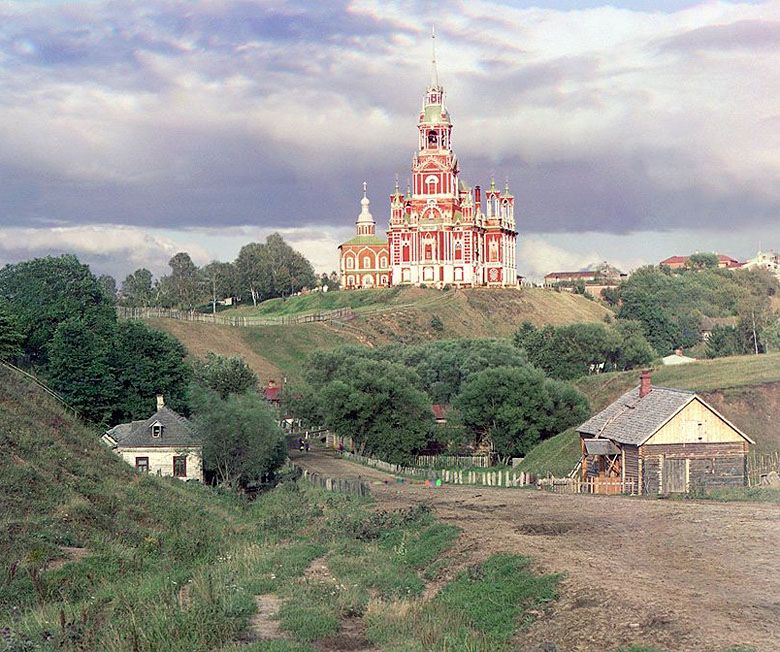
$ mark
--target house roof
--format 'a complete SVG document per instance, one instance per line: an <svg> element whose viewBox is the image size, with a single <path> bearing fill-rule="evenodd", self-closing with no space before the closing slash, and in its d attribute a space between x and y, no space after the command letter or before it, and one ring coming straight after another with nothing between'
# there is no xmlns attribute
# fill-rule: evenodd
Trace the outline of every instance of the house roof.
<svg viewBox="0 0 780 652"><path fill-rule="evenodd" d="M700 401L750 443L755 443L751 439L713 408L700 399L695 393L690 391L656 386L652 386L651 390L644 398L639 397L640 386L636 386L577 428L578 432L596 437L608 439L623 444L642 445L686 405L695 399Z"/></svg>
<svg viewBox="0 0 780 652"><path fill-rule="evenodd" d="M114 440L119 448L157 447L200 446L200 439L193 425L189 420L167 407L163 407L147 419L118 425L108 430L106 434ZM163 426L162 434L158 437L153 437L151 427L158 423Z"/></svg>
<svg viewBox="0 0 780 652"><path fill-rule="evenodd" d="M273 386L269 385L264 388L263 391L265 399L269 401L276 401L280 400L281 387L275 385Z"/></svg>
<svg viewBox="0 0 780 652"><path fill-rule="evenodd" d="M695 393L689 391L653 386L649 394L639 399L639 385L625 393L618 399L577 428L579 432L612 440L621 443L640 445L650 437L676 413L689 402L695 398Z"/></svg>
<svg viewBox="0 0 780 652"><path fill-rule="evenodd" d="M432 404L431 409L435 419L442 420L446 419L446 416L449 408L445 405L441 404Z"/></svg>
<svg viewBox="0 0 780 652"><path fill-rule="evenodd" d="M339 246L352 245L380 245L387 246L388 243L387 239L383 239L375 235L358 235L343 243Z"/></svg>

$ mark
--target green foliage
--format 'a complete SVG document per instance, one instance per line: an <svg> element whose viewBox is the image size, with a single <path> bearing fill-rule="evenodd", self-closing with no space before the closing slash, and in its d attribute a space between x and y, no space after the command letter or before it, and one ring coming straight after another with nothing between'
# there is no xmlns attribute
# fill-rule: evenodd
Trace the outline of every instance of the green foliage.
<svg viewBox="0 0 780 652"><path fill-rule="evenodd" d="M12 361L19 357L22 353L22 345L24 338L22 331L16 319L6 305L0 303L0 360Z"/></svg>
<svg viewBox="0 0 780 652"><path fill-rule="evenodd" d="M324 418L324 424L339 435L352 437L354 442L365 452L393 462L406 461L425 446L429 439L433 425L433 417L428 399L425 394L415 387L420 383L415 373L399 364L346 356L330 380L319 385L313 383L320 396L320 412Z"/></svg>
<svg viewBox="0 0 780 652"><path fill-rule="evenodd" d="M268 236L265 243L251 243L242 247L235 263L237 277L241 285L243 298L252 301L256 307L258 301L278 297L284 297L298 292L305 287L312 288L317 284L311 264L304 256L290 247L277 232Z"/></svg>
<svg viewBox="0 0 780 652"><path fill-rule="evenodd" d="M216 392L224 399L230 394L240 394L257 388L258 380L257 376L241 357L237 356L226 357L209 352L205 359L198 360L193 363L194 378L196 382Z"/></svg>
<svg viewBox="0 0 780 652"><path fill-rule="evenodd" d="M441 319L437 315L433 315L430 322L431 329L435 332L440 333L444 332L445 328L443 323Z"/></svg>
<svg viewBox="0 0 780 652"><path fill-rule="evenodd" d="M760 341L762 332L771 319L770 298L780 291L777 280L764 270L730 270L711 268L704 262L694 270L674 272L664 267L659 268L650 266L641 268L620 285L621 304L618 313L619 319L633 319L642 322L645 335L659 355L666 355L679 346L688 348L699 342L702 317L738 316L747 334Z"/></svg>
<svg viewBox="0 0 780 652"><path fill-rule="evenodd" d="M125 306L132 307L148 307L152 305L154 301L153 284L153 275L148 269L140 268L130 274L126 277L122 284L120 294L120 303Z"/></svg>
<svg viewBox="0 0 780 652"><path fill-rule="evenodd" d="M169 264L172 273L169 278L171 291L176 306L185 310L193 310L201 301L206 294L204 285L198 269L186 252L179 252L170 259Z"/></svg>
<svg viewBox="0 0 780 652"><path fill-rule="evenodd" d="M46 373L49 383L85 418L95 423L105 424L109 422L113 409L113 404L117 396L117 388L108 357L108 342L97 334L84 320L70 319L60 324L47 348L49 362Z"/></svg>
<svg viewBox="0 0 780 652"><path fill-rule="evenodd" d="M284 436L266 402L257 393L230 394L224 399L214 392L201 390L194 394L194 421L202 437L204 470L213 473L220 484L232 489L243 487L259 482L263 477L273 474L284 462L286 455L286 446Z"/></svg>
<svg viewBox="0 0 780 652"><path fill-rule="evenodd" d="M498 454L505 458L524 455L540 441L548 438L584 420L589 413L587 399L572 387L564 383L547 379L541 371L530 367L520 368L497 367L477 373L465 382L455 404L461 411L464 427L473 434L476 441L489 440Z"/></svg>
<svg viewBox="0 0 780 652"><path fill-rule="evenodd" d="M116 321L113 300L107 297L97 278L71 254L58 257L45 257L0 268L0 303L5 303L9 310L13 314L24 337L24 353L36 364L46 364L48 345L60 324L68 320L80 320L97 334Z"/></svg>
<svg viewBox="0 0 780 652"><path fill-rule="evenodd" d="M450 608L464 613L471 626L498 642L508 642L515 630L517 620L525 612L556 599L559 577L554 575L538 576L530 572L530 560L524 557L504 554L493 556L478 566L470 568L443 589L436 599ZM528 617L525 622L529 623L532 619Z"/></svg>
<svg viewBox="0 0 780 652"><path fill-rule="evenodd" d="M718 267L719 263L719 256L715 253L699 253L697 252L689 256L685 266L690 269L714 269Z"/></svg>
<svg viewBox="0 0 780 652"><path fill-rule="evenodd" d="M737 355L746 353L745 347L745 343L740 336L739 332L736 327L727 325L719 324L713 327L707 340L705 352L707 358L716 358Z"/></svg>
<svg viewBox="0 0 780 652"><path fill-rule="evenodd" d="M638 322L622 321L615 327L594 323L574 324L556 327L549 325L537 330L530 322L524 322L515 334L514 343L525 352L530 362L554 378L570 380L595 372L629 369L648 364L656 356L642 333Z"/></svg>

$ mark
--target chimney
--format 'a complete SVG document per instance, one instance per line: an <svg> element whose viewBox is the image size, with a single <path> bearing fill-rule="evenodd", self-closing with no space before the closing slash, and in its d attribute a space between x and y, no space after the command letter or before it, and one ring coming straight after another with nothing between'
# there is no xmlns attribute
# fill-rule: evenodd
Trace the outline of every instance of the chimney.
<svg viewBox="0 0 780 652"><path fill-rule="evenodd" d="M682 347L677 347L674 351L675 355L678 356L682 356L684 355L684 351Z"/></svg>
<svg viewBox="0 0 780 652"><path fill-rule="evenodd" d="M643 370L640 376L640 383L639 398L643 398L649 394L652 389L651 374L651 370Z"/></svg>
<svg viewBox="0 0 780 652"><path fill-rule="evenodd" d="M161 393L156 396L157 407L157 411L161 410L165 405L164 397Z"/></svg>

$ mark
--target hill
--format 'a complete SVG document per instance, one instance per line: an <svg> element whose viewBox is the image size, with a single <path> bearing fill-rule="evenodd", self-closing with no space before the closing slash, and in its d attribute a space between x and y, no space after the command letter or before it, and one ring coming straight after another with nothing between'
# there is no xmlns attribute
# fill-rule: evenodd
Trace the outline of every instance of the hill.
<svg viewBox="0 0 780 652"><path fill-rule="evenodd" d="M166 319L152 320L153 325L177 336L193 355L202 355L207 351L228 355L242 355L264 381L270 377L295 379L306 356L314 350L332 348L344 344L380 345L396 342L410 343L436 339L492 337L511 336L523 321L530 321L536 325L582 322L601 322L611 313L600 304L570 293L538 289L463 289L443 291L423 288L391 288L313 294L263 302L255 309L249 306L222 312L223 316L240 315L245 316L280 317L348 307L354 310L354 318L347 321L334 321L276 326L260 326L240 328Z"/></svg>
<svg viewBox="0 0 780 652"><path fill-rule="evenodd" d="M780 449L780 354L732 357L700 361L685 365L660 367L653 372L653 384L695 391L726 417L756 441L755 451L759 453L775 452ZM538 445L529 454L520 469L537 473L559 475L568 473L578 462L580 453L577 435L574 431L568 431ZM597 412L616 399L623 393L638 383L637 371L593 375L574 382L589 399L592 412Z"/></svg>

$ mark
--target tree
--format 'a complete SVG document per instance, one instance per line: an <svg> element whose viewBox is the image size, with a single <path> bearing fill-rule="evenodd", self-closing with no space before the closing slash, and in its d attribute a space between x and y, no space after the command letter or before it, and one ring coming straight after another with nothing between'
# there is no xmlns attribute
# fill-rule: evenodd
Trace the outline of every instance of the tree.
<svg viewBox="0 0 780 652"><path fill-rule="evenodd" d="M24 337L15 317L5 305L0 304L0 361L4 360L11 361L21 356Z"/></svg>
<svg viewBox="0 0 780 652"><path fill-rule="evenodd" d="M108 424L113 411L113 404L117 396L117 389L108 360L108 341L100 337L86 321L74 318L65 321L59 325L47 347L48 363L45 376L53 389L62 395L66 402L75 408L81 416L90 421L100 424Z"/></svg>
<svg viewBox="0 0 780 652"><path fill-rule="evenodd" d="M240 356L226 357L209 352L205 359L198 360L193 364L194 378L196 382L218 393L221 398L225 399L231 394L239 394L257 388L258 380L257 376Z"/></svg>
<svg viewBox="0 0 780 652"><path fill-rule="evenodd" d="M112 300L107 297L101 285L86 265L82 265L74 255L65 256L40 258L0 268L0 303L4 303L13 314L24 338L23 346L24 352L33 364L46 364L48 347L59 325L68 320L79 320L94 333L103 333L111 329L116 322L116 313Z"/></svg>
<svg viewBox="0 0 780 652"><path fill-rule="evenodd" d="M202 273L204 279L206 283L212 306L212 313L216 313L216 306L218 301L228 297L233 297L237 294L236 271L234 264L216 261L213 261L203 268Z"/></svg>
<svg viewBox="0 0 780 652"><path fill-rule="evenodd" d="M148 417L154 409L156 395L161 394L165 396L166 404L176 411L186 414L190 411L188 389L192 372L185 360L187 353L182 344L173 336L150 327L140 321L132 320L118 323L114 334L109 359L116 390L112 422L116 423Z"/></svg>
<svg viewBox="0 0 780 652"><path fill-rule="evenodd" d="M718 268L719 264L719 258L717 254L713 253L699 253L697 252L689 256L685 266L690 269L704 269L706 268L711 269Z"/></svg>
<svg viewBox="0 0 780 652"><path fill-rule="evenodd" d="M178 307L185 310L193 311L196 306L204 295L202 281L197 267L186 252L179 252L169 260L169 265L171 269L170 281L173 296Z"/></svg>
<svg viewBox="0 0 780 652"><path fill-rule="evenodd" d="M104 274L98 277L98 282L102 288L106 296L112 303L116 301L118 293L116 281L112 275Z"/></svg>
<svg viewBox="0 0 780 652"><path fill-rule="evenodd" d="M147 269L143 268L139 268L125 278L121 286L120 299L122 305L139 308L151 306L154 302L153 283L153 274Z"/></svg>
<svg viewBox="0 0 780 652"><path fill-rule="evenodd" d="M764 333L764 339L767 352L775 353L780 352L780 319L776 315L774 319L767 327Z"/></svg>
<svg viewBox="0 0 780 652"><path fill-rule="evenodd" d="M235 262L239 284L248 291L254 306L263 298L262 289L270 286L270 282L265 277L267 269L264 262L264 245L260 243L249 243L241 248L238 257Z"/></svg>
<svg viewBox="0 0 780 652"><path fill-rule="evenodd" d="M744 343L740 341L739 334L736 327L727 325L716 325L712 329L708 338L707 337L705 354L707 358L723 357L742 354L744 353Z"/></svg>
<svg viewBox="0 0 780 652"><path fill-rule="evenodd" d="M619 370L628 370L647 366L658 356L644 335L641 322L629 320L618 320L615 327L620 337L620 342L616 359L616 365Z"/></svg>
<svg viewBox="0 0 780 652"><path fill-rule="evenodd" d="M284 436L266 402L255 392L229 395L224 399L214 392L204 391L196 395L194 421L203 439L203 461L205 470L214 474L218 483L232 489L246 488L273 473L283 464L286 457L286 448Z"/></svg>
<svg viewBox="0 0 780 652"><path fill-rule="evenodd" d="M461 413L464 426L472 435L476 444L487 440L502 458L524 455L540 441L584 420L588 413L587 400L572 387L566 384L546 379L543 372L532 367L516 368L499 367L486 370L474 375L465 382L455 404Z"/></svg>

